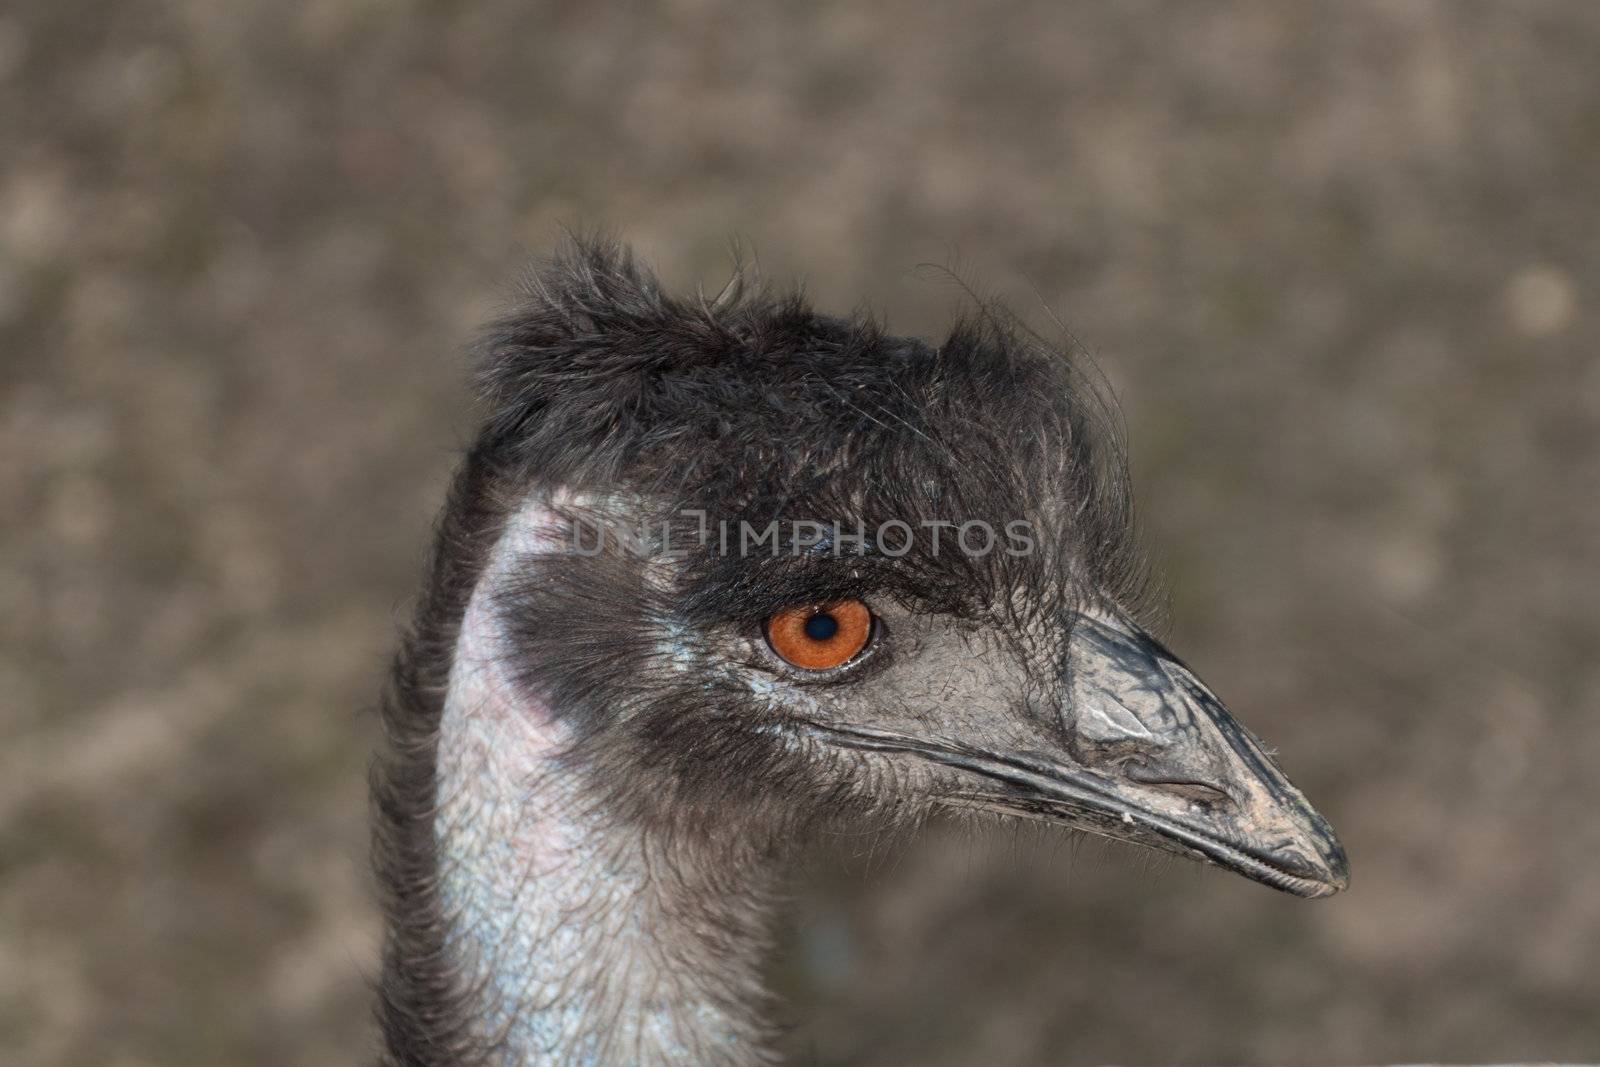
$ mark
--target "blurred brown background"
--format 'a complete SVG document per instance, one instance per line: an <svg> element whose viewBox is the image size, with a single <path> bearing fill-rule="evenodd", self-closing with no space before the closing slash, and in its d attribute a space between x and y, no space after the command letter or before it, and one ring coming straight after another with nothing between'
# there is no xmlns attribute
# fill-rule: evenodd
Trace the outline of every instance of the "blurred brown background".
<svg viewBox="0 0 1600 1067"><path fill-rule="evenodd" d="M377 929L366 882L364 768L375 731L367 708L415 582L431 516L470 424L460 350L529 253L548 248L560 222L613 224L677 286L721 284L729 235L745 234L772 278L802 277L825 308L872 304L903 332L940 331L958 294L913 275L917 263L956 261L1030 313L1041 295L1097 353L1125 398L1145 513L1174 588L1173 642L1264 736L1347 839L1356 881L1347 896L1309 905L1214 872L1100 847L1048 868L926 846L875 876L822 870L807 885L775 977L789 1000L795 1061L822 1064L1335 1064L1600 1058L1600 318L1600 5L1585 3L670 4L660 8L592 4L23 0L0 17L0 1063L29 1065L337 1064L371 1048L366 987Z"/></svg>

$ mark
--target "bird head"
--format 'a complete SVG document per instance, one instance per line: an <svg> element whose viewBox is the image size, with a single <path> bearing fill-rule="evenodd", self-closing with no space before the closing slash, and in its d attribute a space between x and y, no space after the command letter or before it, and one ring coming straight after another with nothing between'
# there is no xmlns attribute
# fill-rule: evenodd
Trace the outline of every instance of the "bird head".
<svg viewBox="0 0 1600 1067"><path fill-rule="evenodd" d="M1116 416L1090 370L986 308L939 344L888 336L871 322L822 317L798 299L739 293L718 303L670 298L619 249L579 244L533 281L526 304L492 330L483 347L482 384L490 416L473 453L493 478L507 521L537 525L493 598L515 679L560 724L564 759L622 816L708 840L730 838L777 847L820 826L907 824L950 807L1041 820L1197 857L1298 896L1325 896L1346 886L1346 860L1332 829L1197 675L1136 621L1149 582L1133 537L1131 501Z"/></svg>

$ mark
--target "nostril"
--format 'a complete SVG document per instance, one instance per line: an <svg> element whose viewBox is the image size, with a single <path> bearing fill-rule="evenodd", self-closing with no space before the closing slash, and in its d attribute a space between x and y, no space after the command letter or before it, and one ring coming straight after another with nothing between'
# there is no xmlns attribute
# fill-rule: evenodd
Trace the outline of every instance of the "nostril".
<svg viewBox="0 0 1600 1067"><path fill-rule="evenodd" d="M1070 740L1069 749L1076 760L1085 766L1104 769L1119 770L1131 762L1148 763L1148 745L1136 739L1090 740L1075 736Z"/></svg>
<svg viewBox="0 0 1600 1067"><path fill-rule="evenodd" d="M1128 780L1142 785L1160 789L1164 792L1209 804L1232 803L1233 799L1227 791L1218 786L1196 779L1161 771L1139 757L1128 757L1117 764Z"/></svg>

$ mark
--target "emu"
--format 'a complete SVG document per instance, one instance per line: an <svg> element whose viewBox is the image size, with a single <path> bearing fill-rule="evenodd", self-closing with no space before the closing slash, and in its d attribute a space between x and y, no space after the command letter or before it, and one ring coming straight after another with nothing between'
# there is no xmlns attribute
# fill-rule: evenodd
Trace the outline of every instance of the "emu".
<svg viewBox="0 0 1600 1067"><path fill-rule="evenodd" d="M1096 378L995 309L982 308L938 345L889 335L867 318L837 319L736 276L716 300L673 298L619 245L575 240L531 278L522 304L484 335L477 379L487 414L447 496L425 585L382 702L386 741L374 769L374 854L388 919L378 1006L386 1065L639 1064L749 1065L775 1062L760 968L784 875L808 843L832 832L907 834L940 810L969 814L979 826L1033 819L1174 851L1307 898L1344 888L1347 862L1332 829L1194 674L1135 622L1148 575L1136 548L1120 423Z"/></svg>

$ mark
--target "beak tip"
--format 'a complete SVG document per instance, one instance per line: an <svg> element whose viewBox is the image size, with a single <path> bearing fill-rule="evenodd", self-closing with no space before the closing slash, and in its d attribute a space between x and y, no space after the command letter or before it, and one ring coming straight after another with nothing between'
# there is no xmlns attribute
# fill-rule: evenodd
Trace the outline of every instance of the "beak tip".
<svg viewBox="0 0 1600 1067"><path fill-rule="evenodd" d="M1329 876L1323 881L1321 890L1311 895L1314 900L1335 895L1348 889L1350 882L1349 875L1346 869L1341 868L1335 871L1330 872Z"/></svg>
<svg viewBox="0 0 1600 1067"><path fill-rule="evenodd" d="M1331 895L1348 890L1350 883L1350 876L1348 862L1343 850L1339 847L1330 864L1328 884L1329 892L1325 895Z"/></svg>
<svg viewBox="0 0 1600 1067"><path fill-rule="evenodd" d="M1309 898L1318 899L1335 895L1348 889L1350 883L1349 862L1342 845L1332 833L1331 828L1326 828L1326 836L1317 850L1316 860L1309 864L1306 879L1310 891L1302 894Z"/></svg>
<svg viewBox="0 0 1600 1067"><path fill-rule="evenodd" d="M1346 890L1349 884L1347 876L1323 883L1317 890L1306 894L1306 899L1324 899L1338 894Z"/></svg>

